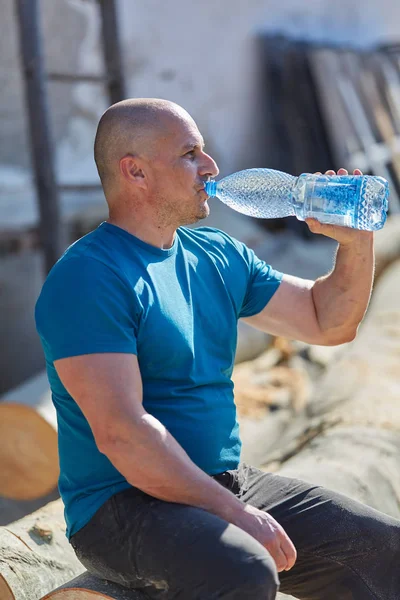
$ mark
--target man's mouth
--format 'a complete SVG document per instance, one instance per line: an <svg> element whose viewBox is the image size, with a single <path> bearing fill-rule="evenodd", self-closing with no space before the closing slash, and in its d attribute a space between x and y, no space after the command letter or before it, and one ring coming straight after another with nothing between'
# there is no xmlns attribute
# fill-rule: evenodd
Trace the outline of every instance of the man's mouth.
<svg viewBox="0 0 400 600"><path fill-rule="evenodd" d="M198 193L204 192L205 195L208 199L209 197L209 196L205 191L205 184L202 184L200 188L199 186Z"/></svg>

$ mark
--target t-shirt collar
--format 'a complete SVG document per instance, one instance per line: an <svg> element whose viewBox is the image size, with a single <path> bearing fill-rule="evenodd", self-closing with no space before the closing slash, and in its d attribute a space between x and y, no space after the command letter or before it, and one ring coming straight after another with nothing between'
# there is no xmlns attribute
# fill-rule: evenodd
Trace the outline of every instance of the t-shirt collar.
<svg viewBox="0 0 400 600"><path fill-rule="evenodd" d="M99 228L103 228L113 234L119 235L139 247L149 252L158 256L166 257L176 253L177 249L178 240L178 236L179 235L175 234L174 242L170 248L164 249L157 247L147 243L125 230L120 227L105 221L99 225Z"/></svg>

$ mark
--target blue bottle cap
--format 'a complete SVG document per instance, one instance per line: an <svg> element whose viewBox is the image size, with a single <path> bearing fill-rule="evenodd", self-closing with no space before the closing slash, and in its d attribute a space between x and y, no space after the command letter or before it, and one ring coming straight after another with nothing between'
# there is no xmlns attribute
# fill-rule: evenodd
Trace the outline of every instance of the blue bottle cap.
<svg viewBox="0 0 400 600"><path fill-rule="evenodd" d="M215 197L216 196L217 186L217 182L215 181L209 181L205 183L205 191L207 195L211 197Z"/></svg>

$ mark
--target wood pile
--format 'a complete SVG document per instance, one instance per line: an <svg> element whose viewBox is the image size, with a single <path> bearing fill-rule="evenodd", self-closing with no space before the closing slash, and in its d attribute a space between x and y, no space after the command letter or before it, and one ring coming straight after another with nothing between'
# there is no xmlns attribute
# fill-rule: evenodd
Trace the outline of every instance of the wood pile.
<svg viewBox="0 0 400 600"><path fill-rule="evenodd" d="M294 343L284 339L275 338L268 349L256 359L236 365L234 371L235 393L244 445L244 460L262 468L327 486L364 502L391 515L400 517L400 476L398 466L400 451L400 383L398 361L400 354L400 216L390 218L387 228L377 233L377 278L370 308L354 342L335 348L327 348ZM52 598L64 600L142 600L143 595L100 580L87 574L66 540L62 502L57 500L38 511L0 529L0 600L43 600ZM30 409L37 415L44 414L44 423L53 422L46 395L39 394L39 401L30 401ZM11 394L5 410L14 405L16 418L22 440L23 421L17 419L22 404ZM23 471L16 467L14 488ZM0 403L0 423L4 419Z"/></svg>
<svg viewBox="0 0 400 600"><path fill-rule="evenodd" d="M28 383L6 394L0 403L0 438L2 442L0 446L0 496L7 498L26 501L36 499L44 496L51 492L57 485L59 473L57 439L57 421L55 409L52 402L46 374L44 373L35 377Z"/></svg>
<svg viewBox="0 0 400 600"><path fill-rule="evenodd" d="M363 50L352 48L324 47L287 39L281 36L263 36L260 40L261 67L263 91L265 99L263 120L266 124L266 146L262 161L264 165L297 175L306 172L324 171L344 167L351 171L358 167L366 174L384 176L389 182L391 194L389 209L392 214L400 213L400 46L396 45ZM301 231L308 237L308 230L293 217L287 220L289 226ZM266 227L275 227L273 221L265 221Z"/></svg>

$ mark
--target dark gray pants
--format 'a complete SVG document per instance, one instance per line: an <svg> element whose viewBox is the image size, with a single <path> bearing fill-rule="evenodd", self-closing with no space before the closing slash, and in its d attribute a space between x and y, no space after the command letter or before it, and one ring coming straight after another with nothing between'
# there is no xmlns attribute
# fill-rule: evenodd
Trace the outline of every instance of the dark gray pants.
<svg viewBox="0 0 400 600"><path fill-rule="evenodd" d="M267 550L247 533L202 509L161 501L133 488L115 495L102 506L88 524L71 538L72 545L79 559L89 572L102 578L144 591L149 598L160 600L274 600L280 583L280 590L303 600L400 600L400 521L326 489L261 471L242 463L238 469L214 477L245 502L270 513L284 528L297 548L299 558L291 571L277 574L274 563Z"/></svg>

